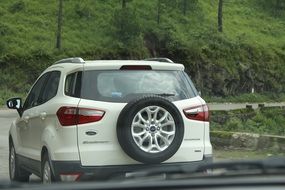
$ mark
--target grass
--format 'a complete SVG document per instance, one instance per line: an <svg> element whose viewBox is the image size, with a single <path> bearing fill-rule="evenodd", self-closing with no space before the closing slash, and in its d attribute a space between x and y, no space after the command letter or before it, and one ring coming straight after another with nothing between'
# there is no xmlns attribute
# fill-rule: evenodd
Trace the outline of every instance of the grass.
<svg viewBox="0 0 285 190"><path fill-rule="evenodd" d="M223 111L211 111L211 130L229 131L242 132L246 132L262 134L277 135L285 136L285 115L284 108L265 108L258 110L249 110L243 109L245 110Z"/></svg>
<svg viewBox="0 0 285 190"><path fill-rule="evenodd" d="M1 89L0 92L0 108L5 107L6 107L6 101L10 98L15 97L19 97L23 99L26 95L22 93L16 93L8 89Z"/></svg>
<svg viewBox="0 0 285 190"><path fill-rule="evenodd" d="M157 13L157 1L149 0L136 0L128 1L126 10L122 10L121 1L115 0L101 1L103 0L64 1L62 37L62 50L55 49L58 1L22 0L2 0L0 7L0 66L1 70L0 79L0 85L2 89L13 87L12 91L20 94L26 91L25 85L31 85L36 77L49 65L59 59L66 57L80 56L86 59L140 59L156 56L168 57L177 62L183 63L198 89L211 100L217 101L221 98L214 98L227 96L229 101L249 101L267 100L268 98L261 95L254 97L246 95L254 85L257 93L262 94L266 92L285 93L285 44L285 14L273 15L274 5L264 0L249 0L229 1L224 3L224 33L217 32L217 1L191 1L191 7L189 6L186 15L182 14L182 1L162 1L160 24L156 23ZM285 99L283 94L281 100Z"/></svg>
<svg viewBox="0 0 285 190"><path fill-rule="evenodd" d="M262 159L273 156L285 156L285 154L282 152L277 153L277 152L263 151L259 151L235 150L225 150L215 149L217 150L213 150L214 159L215 161L230 160L235 160L254 159Z"/></svg>

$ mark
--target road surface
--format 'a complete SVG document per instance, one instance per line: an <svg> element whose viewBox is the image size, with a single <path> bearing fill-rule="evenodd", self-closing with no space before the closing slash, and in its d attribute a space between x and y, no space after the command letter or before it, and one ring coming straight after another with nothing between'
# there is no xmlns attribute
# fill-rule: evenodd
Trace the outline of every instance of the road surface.
<svg viewBox="0 0 285 190"><path fill-rule="evenodd" d="M3 180L7 180L9 179L8 170L8 134L9 128L13 119L17 116L17 113L13 110L0 110L0 179Z"/></svg>
<svg viewBox="0 0 285 190"><path fill-rule="evenodd" d="M8 160L9 155L8 140L8 134L10 126L13 120L18 116L17 111L14 110L0 109L0 181L4 181L8 180L9 182L9 170L8 165L9 167ZM40 181L38 177L34 176L32 176L31 179L32 182L38 182Z"/></svg>

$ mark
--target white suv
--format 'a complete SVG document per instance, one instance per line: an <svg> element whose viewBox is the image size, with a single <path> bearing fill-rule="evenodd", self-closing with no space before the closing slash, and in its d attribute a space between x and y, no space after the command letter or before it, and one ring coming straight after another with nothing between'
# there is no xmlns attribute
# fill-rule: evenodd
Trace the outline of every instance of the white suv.
<svg viewBox="0 0 285 190"><path fill-rule="evenodd" d="M12 109L17 109L19 116L12 124L9 133L10 154L9 158L10 180L15 181L28 181L32 172L40 177L45 184L54 181L70 181L106 178L135 171L149 167L185 166L198 163L212 161L212 148L209 136L209 123L208 108L205 102L198 94L192 82L185 72L183 64L177 64L168 59L159 58L140 61L113 60L109 61L85 61L81 58L68 58L57 62L45 70L36 81L22 106L21 98L12 98L7 101L7 106Z"/></svg>

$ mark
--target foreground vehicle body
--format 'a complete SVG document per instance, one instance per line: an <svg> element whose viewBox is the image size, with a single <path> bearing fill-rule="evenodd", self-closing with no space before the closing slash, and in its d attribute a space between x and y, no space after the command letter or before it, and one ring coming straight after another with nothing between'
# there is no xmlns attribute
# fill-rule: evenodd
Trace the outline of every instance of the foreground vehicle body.
<svg viewBox="0 0 285 190"><path fill-rule="evenodd" d="M64 183L48 185L30 184L32 185L20 184L5 184L5 182L0 184L0 188L9 189L87 189L157 189L284 189L285 184L284 179L285 175L284 164L284 157L272 157L262 160L246 160L226 161L197 165L194 167L167 167L153 168L146 170L142 170L136 173L129 175L124 178L113 178L107 181L101 182L95 181L97 182L73 183ZM205 170L210 170L213 172L205 172Z"/></svg>
<svg viewBox="0 0 285 190"><path fill-rule="evenodd" d="M27 181L30 174L34 173L42 178L47 183L58 180L69 181L88 179L93 178L97 179L119 174L124 174L148 167L154 167L179 165L180 166L196 164L202 162L210 161L212 157L212 149L209 137L208 109L204 100L200 98L189 77L185 74L183 65L179 64L151 61L84 61L80 58L72 58L59 61L44 71L32 88L22 107L20 99L15 98L8 101L8 107L17 109L20 115L12 124L9 137L10 149L10 176L12 180Z"/></svg>

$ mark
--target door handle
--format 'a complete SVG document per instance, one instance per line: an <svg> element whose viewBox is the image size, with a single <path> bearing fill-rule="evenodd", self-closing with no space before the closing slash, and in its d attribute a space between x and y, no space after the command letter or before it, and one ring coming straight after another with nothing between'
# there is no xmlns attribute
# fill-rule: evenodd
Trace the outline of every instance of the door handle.
<svg viewBox="0 0 285 190"><path fill-rule="evenodd" d="M28 123L30 118L29 116L25 116L23 119L25 123Z"/></svg>
<svg viewBox="0 0 285 190"><path fill-rule="evenodd" d="M47 114L46 112L42 112L41 114L40 112L40 118L43 120L46 118Z"/></svg>

